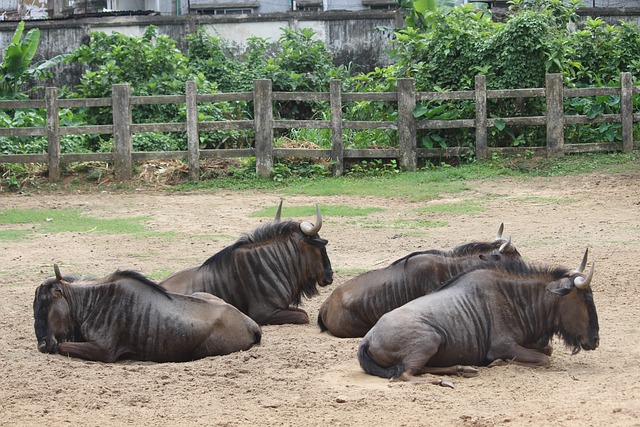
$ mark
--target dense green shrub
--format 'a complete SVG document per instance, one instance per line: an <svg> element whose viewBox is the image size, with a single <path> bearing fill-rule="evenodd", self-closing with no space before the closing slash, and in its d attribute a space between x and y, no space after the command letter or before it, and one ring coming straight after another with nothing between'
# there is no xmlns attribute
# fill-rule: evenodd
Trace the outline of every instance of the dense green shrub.
<svg viewBox="0 0 640 427"><path fill-rule="evenodd" d="M330 52L311 29L285 29L275 42L253 37L242 52L224 40L207 34L203 27L186 37L188 49L184 54L177 49L176 42L149 26L142 37L94 32L86 43L71 54L69 60L85 65L86 71L77 87L60 91L62 97L109 97L113 83L129 83L134 95L184 94L186 80L195 81L199 93L252 91L254 79L271 78L274 91L328 91L331 79L340 79L345 92L396 92L398 78L414 77L417 91L446 91L473 90L477 74L486 74L488 89L543 87L546 72L561 73L567 86L618 86L620 72L629 71L640 77L640 29L632 24L609 25L600 19L577 22L578 0L511 0L509 13L502 22L495 22L489 10L476 10L473 5L442 7L446 3L433 0L401 0L401 6L407 9L407 27L394 32L392 65L363 74L352 75L349 67L335 66ZM532 146L545 144L545 129L540 126L510 126L499 120L489 130L489 146ZM422 101L413 114L417 119L471 119L475 117L475 106L472 100ZM6 71L10 69L22 70L22 76L34 76L24 65L31 58L36 34L30 32L23 42L15 38L4 59L5 83L18 87L26 80ZM487 112L491 118L544 115L544 98L490 99ZM397 121L397 107L394 102L346 102L342 111L344 120ZM471 129L419 130L418 147L431 148L455 146L474 147L476 133ZM198 104L199 121L252 120L252 102ZM274 105L275 117L287 119L331 119L327 102L278 101ZM185 105L159 104L133 106L133 123L185 122ZM567 125L565 133L569 142L620 141L620 124ZM567 114L584 114L591 118L604 114L619 113L618 97L604 96L564 100ZM392 147L397 145L397 131L388 129L345 132L343 140L346 148ZM187 145L185 133L148 133L134 135L134 150L185 150ZM253 146L253 131L216 131L200 133L201 148L243 148ZM99 135L63 136L62 152L107 151L112 149L112 137ZM111 108L61 110L61 122L67 124L111 124ZM46 151L46 141L40 137L0 138L0 151L4 153L41 153ZM2 111L0 118L2 127L44 126L44 112L39 110ZM276 130L276 135L310 140L323 148L330 147L330 131L323 129ZM317 167L304 165L291 174L304 175ZM280 175L286 175L290 165L280 166ZM16 97L26 97L26 93L15 93Z"/></svg>

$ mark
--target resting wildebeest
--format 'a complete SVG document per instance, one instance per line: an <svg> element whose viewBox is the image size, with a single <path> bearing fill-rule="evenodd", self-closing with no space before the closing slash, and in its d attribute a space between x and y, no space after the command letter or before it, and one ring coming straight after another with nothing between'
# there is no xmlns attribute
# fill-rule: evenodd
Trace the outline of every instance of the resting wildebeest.
<svg viewBox="0 0 640 427"><path fill-rule="evenodd" d="M161 362L173 362L188 361L210 356L227 354L247 349L261 341L261 330L258 324L231 305L209 294L198 294L191 296L171 294L154 282L139 273L130 270L118 271L101 279L83 280L62 276L55 265L56 276L45 280L36 290L33 306L34 312L34 324L39 352L56 353L91 360L110 362L123 358Z"/></svg>
<svg viewBox="0 0 640 427"><path fill-rule="evenodd" d="M326 250L327 240L320 238L318 233L322 225L322 217L316 204L316 223L290 221L280 221L280 207L274 222L265 225L242 237L207 260L200 266L180 271L170 276L159 284L172 292L187 294L195 292L206 292L217 296L236 307L260 324L309 323L309 317L305 311L297 307L303 295L309 297L319 294L316 285L325 286L333 282L333 271Z"/></svg>
<svg viewBox="0 0 640 427"><path fill-rule="evenodd" d="M487 365L508 360L514 363L536 366L548 366L551 352L549 341L556 333L576 354L580 349L593 350L599 346L599 328L596 310L590 285L594 269L593 263L588 274L583 274L587 252L578 270L535 266L518 259L512 259L504 263L477 267L454 277L438 291L416 299L384 315L362 340L358 352L358 359L365 372L385 378L408 381L421 381L453 386L436 378L414 378L420 374L473 374L475 369L464 365Z"/></svg>
<svg viewBox="0 0 640 427"><path fill-rule="evenodd" d="M318 324L322 332L327 330L337 337L363 337L382 315L416 298L433 292L454 276L489 259L501 260L516 257L520 259L520 255L509 239L502 240L503 224L501 224L496 239L491 242L473 242L459 246L450 251L430 250L412 253L394 262L387 267L366 272L337 287L321 306L318 316Z"/></svg>

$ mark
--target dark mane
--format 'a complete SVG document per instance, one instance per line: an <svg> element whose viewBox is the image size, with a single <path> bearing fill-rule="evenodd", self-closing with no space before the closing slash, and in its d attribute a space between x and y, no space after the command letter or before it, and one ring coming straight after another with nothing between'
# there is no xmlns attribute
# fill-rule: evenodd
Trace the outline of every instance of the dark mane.
<svg viewBox="0 0 640 427"><path fill-rule="evenodd" d="M453 250L449 251L448 256L464 256L485 253L495 250L499 250L504 241L500 240L496 240L492 242L473 242L461 245L454 248Z"/></svg>
<svg viewBox="0 0 640 427"><path fill-rule="evenodd" d="M287 221L268 223L253 230L252 233L243 235L235 242L231 245L226 247L206 260L201 267L216 265L221 260L226 258L237 249L244 246L263 243L272 241L276 239L283 239L291 235L295 230L299 230L299 222L288 220Z"/></svg>
<svg viewBox="0 0 640 427"><path fill-rule="evenodd" d="M555 281L569 276L573 272L567 268L556 266L536 265L525 261L520 258L503 259L500 263L493 260L488 260L464 271L451 278L438 289L440 290L450 286L463 276L477 270L491 270L504 273L513 277L514 279L527 278L534 276L545 277L545 280Z"/></svg>
<svg viewBox="0 0 640 427"><path fill-rule="evenodd" d="M401 262L406 262L412 257L425 254L447 257L460 257L478 254L488 253L495 250L498 250L504 242L500 240L497 240L492 242L472 242L458 246L448 251L433 249L413 252L393 262L391 265L397 264Z"/></svg>
<svg viewBox="0 0 640 427"><path fill-rule="evenodd" d="M166 289L154 281L145 276L141 273L133 270L117 270L106 278L105 282L114 282L122 278L126 278L135 280L145 285L150 287L156 291L166 296L167 298L172 299L171 296Z"/></svg>
<svg viewBox="0 0 640 427"><path fill-rule="evenodd" d="M440 250L434 249L429 249L429 250L413 252L403 257L398 259L390 264L391 265L395 265L402 262L406 262L411 258L415 256L426 254L442 256L447 256L448 252Z"/></svg>

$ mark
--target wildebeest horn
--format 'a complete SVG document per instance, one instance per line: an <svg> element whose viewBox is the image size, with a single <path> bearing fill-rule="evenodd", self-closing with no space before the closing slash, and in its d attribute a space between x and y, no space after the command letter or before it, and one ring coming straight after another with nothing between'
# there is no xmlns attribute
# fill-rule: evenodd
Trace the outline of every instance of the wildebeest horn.
<svg viewBox="0 0 640 427"><path fill-rule="evenodd" d="M305 221L300 224L301 231L305 234L309 236L314 236L318 233L321 228L322 224L322 216L321 216L318 204L316 204L316 221L315 225Z"/></svg>
<svg viewBox="0 0 640 427"><path fill-rule="evenodd" d="M496 240L500 240L502 239L502 235L504 228L504 223L501 223L501 224L497 233Z"/></svg>
<svg viewBox="0 0 640 427"><path fill-rule="evenodd" d="M582 273L586 267L588 254L588 248L586 248L585 253L582 260L580 265L576 270L576 272Z"/></svg>
<svg viewBox="0 0 640 427"><path fill-rule="evenodd" d="M593 262L588 274L586 277L578 276L574 281L574 285L579 289L584 289L588 287L589 286L593 276L594 270L595 262Z"/></svg>
<svg viewBox="0 0 640 427"><path fill-rule="evenodd" d="M281 221L281 216L283 200L281 198L280 201L275 217L273 221L277 223Z"/></svg>
<svg viewBox="0 0 640 427"><path fill-rule="evenodd" d="M500 247L498 252L502 254L511 243L511 237L510 235L506 242L503 243Z"/></svg>
<svg viewBox="0 0 640 427"><path fill-rule="evenodd" d="M54 266L53 264L55 275L57 280L60 281L63 279L59 269L58 265L54 263Z"/></svg>

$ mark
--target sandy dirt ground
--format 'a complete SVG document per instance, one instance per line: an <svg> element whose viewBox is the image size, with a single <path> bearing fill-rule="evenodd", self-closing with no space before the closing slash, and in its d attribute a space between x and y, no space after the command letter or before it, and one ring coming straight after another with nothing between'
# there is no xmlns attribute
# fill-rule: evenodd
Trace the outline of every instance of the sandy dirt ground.
<svg viewBox="0 0 640 427"><path fill-rule="evenodd" d="M494 426L499 425L640 426L640 176L587 174L574 177L469 181L467 191L421 203L365 197L314 197L282 195L276 192L224 191L177 193L150 190L84 193L0 194L0 209L77 209L90 216L105 218L149 216L146 225L157 234L138 236L104 234L93 231L42 234L36 227L32 236L17 242L0 241L0 425L165 426L354 426ZM572 355L557 338L550 368L512 366L481 368L476 378L452 378L454 389L422 384L397 383L363 374L355 356L360 339L339 339L319 331L315 323L319 307L333 289L360 272L384 266L410 252L432 248L446 249L469 241L493 239L500 222L525 259L539 263L577 267L587 246L596 265L592 285L600 323L600 348ZM329 240L328 252L335 271L334 283L300 306L311 315L310 325L264 326L262 343L247 351L185 363L157 363L129 361L106 364L41 353L36 350L32 306L35 287L52 273L52 263L59 263L64 274L106 275L118 268L134 269L155 277L199 263L270 218L249 216L260 209L275 204L284 196L284 217L288 217L287 206L328 205L376 206L385 210L365 217L325 217L321 236ZM464 200L477 200L483 209L470 214L425 214L419 210L431 204L455 203ZM447 222L443 227L422 227L424 219Z"/></svg>

